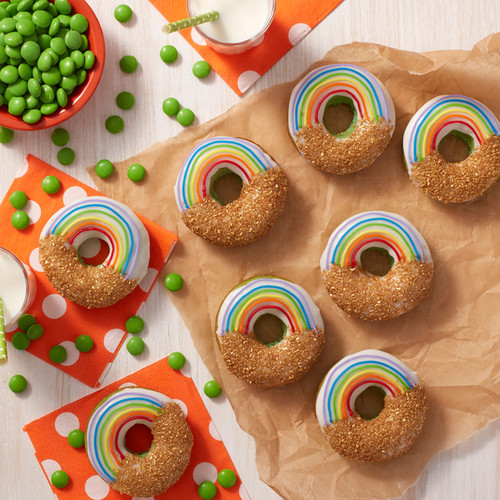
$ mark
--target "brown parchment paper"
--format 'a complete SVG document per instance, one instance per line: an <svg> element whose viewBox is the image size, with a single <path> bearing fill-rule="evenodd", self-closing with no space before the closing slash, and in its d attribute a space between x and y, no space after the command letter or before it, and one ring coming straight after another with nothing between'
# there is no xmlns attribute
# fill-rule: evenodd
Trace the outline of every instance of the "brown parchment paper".
<svg viewBox="0 0 500 500"><path fill-rule="evenodd" d="M287 133L287 105L294 82L279 85L252 96L214 120L185 132L117 165L120 174L109 182L94 177L99 189L179 234L180 240L169 262L167 271L181 273L186 283L183 290L170 296L190 331L198 351L216 380L222 384L242 428L256 439L258 468L262 479L286 499L387 498L401 495L417 478L433 454L455 445L500 415L500 350L499 346L500 258L500 185L493 186L480 201L463 205L444 205L430 199L412 185L403 166L402 135L411 116L422 104L438 94L459 93L479 99L500 116L500 33L482 40L470 51L452 51L417 54L371 44L356 43L335 48L312 67L327 63L346 62L357 64L374 73L385 84L394 100L397 114L396 131L388 149L368 170L342 177L325 174L311 167L297 152ZM393 353L418 372L428 391L430 406L424 431L408 454L385 464L369 465L351 463L328 449L314 413L315 392L324 374L339 358L365 348L378 348ZM360 211L375 209L391 211L407 217L427 239L435 262L435 273L430 296L415 310L395 320L371 323L348 317L333 304L322 285L319 259L332 230L344 219ZM215 134L239 136L259 143L284 168L290 187L284 213L267 237L245 248L225 249L214 247L184 228L175 203L173 188L180 165L196 143ZM237 379L226 371L215 343L214 324L219 305L229 290L243 279L259 274L274 274L292 280L307 289L322 310L328 345L311 372L298 382L279 389L259 389ZM148 178L141 186L125 181L126 166L138 161L147 168Z"/></svg>

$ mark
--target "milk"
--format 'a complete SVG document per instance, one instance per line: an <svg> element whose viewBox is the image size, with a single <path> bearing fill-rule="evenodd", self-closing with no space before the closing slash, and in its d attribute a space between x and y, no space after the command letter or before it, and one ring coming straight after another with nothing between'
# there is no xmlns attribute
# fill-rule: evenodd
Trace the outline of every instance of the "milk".
<svg viewBox="0 0 500 500"><path fill-rule="evenodd" d="M215 9L219 14L219 20L210 22L199 25L198 28L203 34L220 42L227 43L239 43L250 39L257 35L264 27L269 17L271 1L267 0L190 0L189 4L192 15L204 14Z"/></svg>
<svg viewBox="0 0 500 500"><path fill-rule="evenodd" d="M23 265L8 252L0 247L0 296L3 300L4 320L6 326L13 322L24 309L28 298L28 282Z"/></svg>

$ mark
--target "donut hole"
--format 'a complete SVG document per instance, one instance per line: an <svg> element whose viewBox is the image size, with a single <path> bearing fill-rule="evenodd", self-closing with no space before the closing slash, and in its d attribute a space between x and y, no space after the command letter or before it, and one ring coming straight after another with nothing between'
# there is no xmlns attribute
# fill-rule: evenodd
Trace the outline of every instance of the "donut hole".
<svg viewBox="0 0 500 500"><path fill-rule="evenodd" d="M354 131L357 120L357 112L351 99L345 96L333 96L327 103L324 112L322 122L327 131L331 134L339 138L344 138L349 136Z"/></svg>
<svg viewBox="0 0 500 500"><path fill-rule="evenodd" d="M272 347L280 342L284 339L286 332L286 326L282 320L274 315L266 313L259 317L255 322L253 327L253 331L258 341L267 346L268 347Z"/></svg>
<svg viewBox="0 0 500 500"><path fill-rule="evenodd" d="M150 427L144 424L138 423L134 425L126 432L124 444L127 451L135 455L142 456L148 453L151 448L153 441L153 436Z"/></svg>
<svg viewBox="0 0 500 500"><path fill-rule="evenodd" d="M372 247L362 251L360 258L361 265L366 272L376 276L385 276L391 269L394 263L394 259L386 249L378 247Z"/></svg>
<svg viewBox="0 0 500 500"><path fill-rule="evenodd" d="M439 152L446 162L451 163L457 163L465 160L474 150L474 141L471 136L456 130L454 130L449 133L439 142L438 147Z"/></svg>
<svg viewBox="0 0 500 500"><path fill-rule="evenodd" d="M220 205L224 206L238 199L240 196L243 184L242 179L236 174L226 167L222 167L215 173L211 179L209 193Z"/></svg>
<svg viewBox="0 0 500 500"><path fill-rule="evenodd" d="M91 266L97 266L102 265L110 253L110 249L108 244L105 240L95 237L96 238L91 238L83 242L78 248L78 259L85 264Z"/></svg>
<svg viewBox="0 0 500 500"><path fill-rule="evenodd" d="M384 408L385 398L385 393L379 386L370 386L357 396L354 407L356 413L364 420L371 420L377 417Z"/></svg>

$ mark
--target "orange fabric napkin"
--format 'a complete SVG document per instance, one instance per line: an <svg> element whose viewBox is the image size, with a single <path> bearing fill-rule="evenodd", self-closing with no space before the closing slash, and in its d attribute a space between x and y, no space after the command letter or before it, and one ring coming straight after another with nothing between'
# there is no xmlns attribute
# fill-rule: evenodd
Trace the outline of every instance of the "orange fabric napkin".
<svg viewBox="0 0 500 500"><path fill-rule="evenodd" d="M30 155L0 204L0 225L3 229L1 245L14 253L35 275L37 288L34 301L29 311L44 328L44 334L40 339L31 341L28 352L53 365L92 387L99 386L106 372L126 337L125 324L128 317L137 314L148 295L177 239L174 234L143 217L138 215L149 232L151 248L149 269L145 277L131 294L113 306L101 309L88 309L68 301L59 295L47 279L38 259L38 242L41 231L50 217L65 205L87 196L102 195L96 190ZM25 209L30 216L30 225L23 231L16 230L9 221L15 209L10 205L9 196L15 190L23 190L30 199ZM61 188L57 194L51 195L44 192L41 186L42 179L49 174L55 176L61 181ZM66 348L68 355L65 363L53 364L49 358L49 349L59 343ZM75 339L83 333L92 337L95 346L87 353L78 352L74 344ZM18 329L6 333L9 340ZM9 345L11 355L15 348Z"/></svg>
<svg viewBox="0 0 500 500"><path fill-rule="evenodd" d="M277 0L275 17L262 42L257 46L242 54L234 55L225 55L217 53L208 47L197 31L190 28L180 31L185 38L239 96L246 91L268 70L284 55L340 4L342 0L309 0L305 2L301 0ZM170 23L188 17L185 0L149 0Z"/></svg>
<svg viewBox="0 0 500 500"><path fill-rule="evenodd" d="M71 447L67 441L67 435L74 429L85 431L88 419L96 405L104 398L114 391L125 386L136 386L149 388L165 394L176 401L182 407L194 437L194 443L189 466L179 481L164 493L154 498L161 500L196 499L198 484L207 480L214 482L219 471L226 468L236 471L227 451L193 382L185 370L173 371L165 358L104 388L28 424L24 427L35 449L35 454L50 484L50 477L55 470L63 470L71 477L67 488L59 489L51 486L55 495L61 500L108 500L130 498L114 490L98 476L87 457L84 447L77 449ZM216 498L222 500L249 500L248 494L239 479L232 488L226 489L217 484L218 493Z"/></svg>

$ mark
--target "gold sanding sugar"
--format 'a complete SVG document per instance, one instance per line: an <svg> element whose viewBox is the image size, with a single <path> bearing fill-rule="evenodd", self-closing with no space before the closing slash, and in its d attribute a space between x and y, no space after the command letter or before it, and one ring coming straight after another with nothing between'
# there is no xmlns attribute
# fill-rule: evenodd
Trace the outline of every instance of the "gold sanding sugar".
<svg viewBox="0 0 500 500"><path fill-rule="evenodd" d="M137 284L137 280L127 280L112 267L104 267L86 266L79 260L77 250L66 242L64 237L56 235L50 235L41 239L39 243L39 261L47 277L56 290L66 299L88 308L106 307L112 305L133 291Z"/></svg>
<svg viewBox="0 0 500 500"><path fill-rule="evenodd" d="M248 184L244 184L238 199L224 206L220 205L216 200L208 196L200 203L194 205L181 215L185 225L195 233L213 243L223 247L244 245L263 237L272 227L284 208L287 190L287 178L278 166L272 170L253 176Z"/></svg>
<svg viewBox="0 0 500 500"><path fill-rule="evenodd" d="M260 342L252 331L247 334L236 332L228 332L223 337L218 336L219 344L223 358L229 370L236 376L248 382L268 387L277 387L297 380L305 374L312 366L320 354L325 344L325 336L323 330L313 331L307 330L303 331L289 332L283 340L272 347L268 347Z"/></svg>
<svg viewBox="0 0 500 500"><path fill-rule="evenodd" d="M386 395L384 407L378 416L371 420L365 420L357 415L334 422L323 428L326 440L336 452L352 460L363 462L383 462L404 454L411 446L420 433L424 424L426 412L428 407L426 394L423 386L421 385L413 389L393 398Z"/></svg>
<svg viewBox="0 0 500 500"><path fill-rule="evenodd" d="M423 161L413 164L410 177L413 182L429 196L445 203L460 203L474 200L482 195L500 176L500 136L491 136L481 145L476 148L464 161L449 164L437 150L432 151Z"/></svg>
<svg viewBox="0 0 500 500"><path fill-rule="evenodd" d="M161 412L151 425L151 431L153 435L153 444L149 452L143 457L131 454L122 461L120 470L116 473L116 479L111 485L116 491L137 497L152 497L162 493L179 480L189 463L193 441L193 436L179 405L175 403L166 403Z"/></svg>
<svg viewBox="0 0 500 500"><path fill-rule="evenodd" d="M433 272L433 265L416 261L409 262L396 262L389 272L384 276L374 276L367 273L358 266L354 268L346 266L332 265L329 270L323 273L323 280L327 290L333 301L347 313L366 320L383 320L396 317L412 309L417 305L428 295Z"/></svg>
<svg viewBox="0 0 500 500"><path fill-rule="evenodd" d="M305 158L315 167L326 172L342 175L352 173L370 166L389 144L394 126L382 117L377 123L366 119L359 119L355 129L349 137L341 139L332 135L320 124L310 127L303 127L298 131L296 145Z"/></svg>

